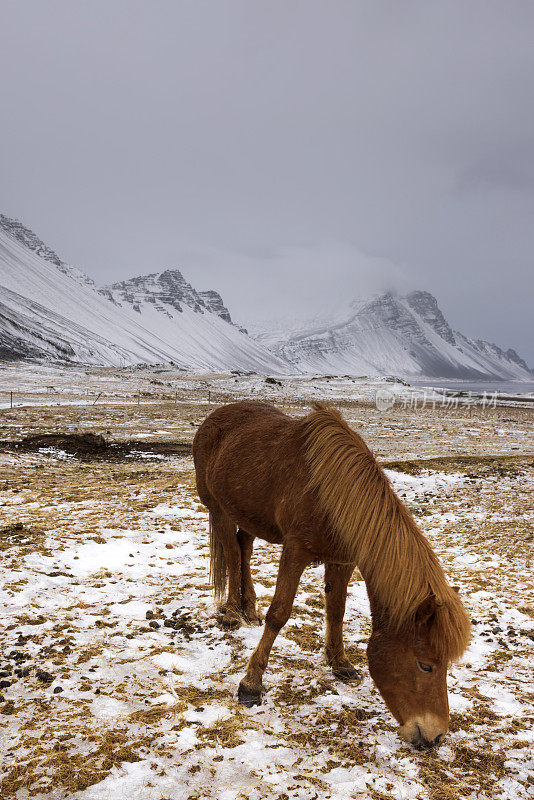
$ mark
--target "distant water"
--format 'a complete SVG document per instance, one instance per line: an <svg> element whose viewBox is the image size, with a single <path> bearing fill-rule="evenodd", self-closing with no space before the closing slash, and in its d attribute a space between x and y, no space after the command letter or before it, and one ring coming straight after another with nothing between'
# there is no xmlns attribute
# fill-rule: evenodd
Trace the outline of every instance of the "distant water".
<svg viewBox="0 0 534 800"><path fill-rule="evenodd" d="M439 378L416 379L408 378L407 380L411 385L416 386L448 389L454 391L459 391L479 393L487 392L492 394L496 392L500 394L530 394L534 393L534 381L487 381L483 382L439 379Z"/></svg>

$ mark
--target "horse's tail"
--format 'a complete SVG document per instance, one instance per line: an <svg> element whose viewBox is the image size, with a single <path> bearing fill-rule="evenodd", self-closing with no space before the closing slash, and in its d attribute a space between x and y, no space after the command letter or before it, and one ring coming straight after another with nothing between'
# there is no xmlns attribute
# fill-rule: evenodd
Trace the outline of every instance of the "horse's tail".
<svg viewBox="0 0 534 800"><path fill-rule="evenodd" d="M227 566L222 545L214 531L211 511L209 517L210 549L210 581L213 586L216 600L221 599L225 593L227 581Z"/></svg>

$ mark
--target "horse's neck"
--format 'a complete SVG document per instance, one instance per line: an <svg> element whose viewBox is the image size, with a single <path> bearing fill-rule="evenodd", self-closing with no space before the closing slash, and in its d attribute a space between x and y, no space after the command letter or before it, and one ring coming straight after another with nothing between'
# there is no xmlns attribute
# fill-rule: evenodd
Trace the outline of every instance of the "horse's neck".
<svg viewBox="0 0 534 800"><path fill-rule="evenodd" d="M441 568L433 551L421 532L407 519L401 525L392 525L386 536L381 536L375 547L364 554L358 565L366 584L370 604L374 627L392 624L396 627L404 620L412 616L419 604L423 602L430 592L441 588L446 581Z"/></svg>
<svg viewBox="0 0 534 800"><path fill-rule="evenodd" d="M374 630L383 627L387 624L387 613L384 607L380 602L369 583L365 580L371 614L372 628Z"/></svg>

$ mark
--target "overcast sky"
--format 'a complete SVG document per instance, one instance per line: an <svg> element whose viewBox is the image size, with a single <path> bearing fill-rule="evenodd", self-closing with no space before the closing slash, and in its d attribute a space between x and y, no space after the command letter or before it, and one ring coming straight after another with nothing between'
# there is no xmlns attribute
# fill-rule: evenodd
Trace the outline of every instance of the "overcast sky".
<svg viewBox="0 0 534 800"><path fill-rule="evenodd" d="M532 306L534 221L534 4L528 0L419 2L367 0L181 0L1 1L0 75L0 211L22 220L68 261L103 283L177 266L198 289L218 288L236 320L316 314L352 297L389 288L422 288L434 292L453 328L515 348L534 365Z"/></svg>

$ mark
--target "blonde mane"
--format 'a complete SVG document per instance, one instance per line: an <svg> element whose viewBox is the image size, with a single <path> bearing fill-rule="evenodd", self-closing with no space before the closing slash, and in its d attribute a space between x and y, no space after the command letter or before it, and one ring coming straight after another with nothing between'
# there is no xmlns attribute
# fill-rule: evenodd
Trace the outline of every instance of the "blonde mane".
<svg viewBox="0 0 534 800"><path fill-rule="evenodd" d="M447 660L456 660L465 649L470 637L470 624L457 592L450 587L438 559L407 508L396 494L383 470L361 437L349 427L337 411L317 404L314 411L303 422L306 459L310 473L310 486L317 495L321 508L325 511L337 543L346 559L357 564L366 582L370 598L376 602L389 627L397 631L415 628L417 613L429 598L433 599L434 612L428 622L429 642L438 655Z"/></svg>

